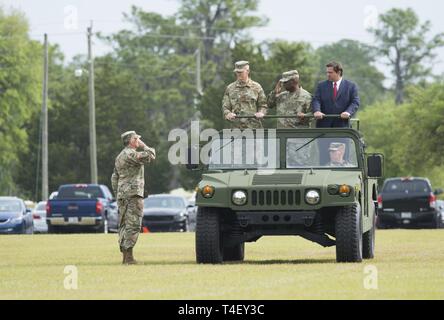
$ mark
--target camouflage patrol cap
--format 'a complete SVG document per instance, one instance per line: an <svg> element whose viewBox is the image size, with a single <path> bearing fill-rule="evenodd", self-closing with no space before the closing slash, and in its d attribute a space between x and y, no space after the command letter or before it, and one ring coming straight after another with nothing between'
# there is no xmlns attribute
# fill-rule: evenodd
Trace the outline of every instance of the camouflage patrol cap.
<svg viewBox="0 0 444 320"><path fill-rule="evenodd" d="M331 143L329 149L331 151L336 151L341 149L345 149L345 144L343 143Z"/></svg>
<svg viewBox="0 0 444 320"><path fill-rule="evenodd" d="M126 132L121 135L122 141L128 140L129 139L133 136L135 135L136 136L139 138L142 136L138 135L135 131L128 131Z"/></svg>
<svg viewBox="0 0 444 320"><path fill-rule="evenodd" d="M282 75L281 82L285 82L289 81L293 79L299 79L299 74L297 70L293 70L285 72Z"/></svg>
<svg viewBox="0 0 444 320"><path fill-rule="evenodd" d="M247 66L249 66L249 61L238 61L235 63L235 67L234 72L241 72L245 70L243 69Z"/></svg>

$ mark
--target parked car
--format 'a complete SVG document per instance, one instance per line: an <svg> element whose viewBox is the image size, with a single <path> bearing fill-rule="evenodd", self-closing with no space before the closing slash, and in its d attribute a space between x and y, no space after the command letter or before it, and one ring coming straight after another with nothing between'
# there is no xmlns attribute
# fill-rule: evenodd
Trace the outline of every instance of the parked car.
<svg viewBox="0 0 444 320"><path fill-rule="evenodd" d="M378 213L377 225L379 228L402 227L408 227L412 226L419 227L427 227L438 228L441 223L441 211L438 209L436 196L444 192L440 189L433 191L429 180L425 178L410 177L408 178L392 178L385 181L381 192L378 197Z"/></svg>
<svg viewBox="0 0 444 320"><path fill-rule="evenodd" d="M108 232L118 232L118 211L117 202L112 202L109 207L106 218L107 218L107 224Z"/></svg>
<svg viewBox="0 0 444 320"><path fill-rule="evenodd" d="M444 228L444 201L442 200L437 200L437 207L440 212L441 216L441 222L439 227L442 228Z"/></svg>
<svg viewBox="0 0 444 320"><path fill-rule="evenodd" d="M33 219L32 214L30 209L27 209L23 200L19 198L15 197L0 197L0 234L33 234Z"/></svg>
<svg viewBox="0 0 444 320"><path fill-rule="evenodd" d="M31 211L35 209L36 205L36 203L30 200L24 200L24 201L26 208L31 210Z"/></svg>
<svg viewBox="0 0 444 320"><path fill-rule="evenodd" d="M34 227L34 232L37 233L47 233L48 231L48 226L46 220L46 206L47 202L46 201L42 201L37 204L32 213L33 217Z"/></svg>
<svg viewBox="0 0 444 320"><path fill-rule="evenodd" d="M195 203L196 203L196 195L194 194L193 196L188 199L189 206L188 210L189 224L189 231L194 231L196 230L197 216L197 212L198 208Z"/></svg>
<svg viewBox="0 0 444 320"><path fill-rule="evenodd" d="M105 219L110 209L110 205L114 200L107 186L95 184L70 184L60 186L57 197L48 201L46 209L47 213L48 232L52 233L64 231L87 231L104 232L105 228Z"/></svg>
<svg viewBox="0 0 444 320"><path fill-rule="evenodd" d="M189 231L189 224L188 209L192 207L188 202L186 198L182 196L163 194L160 195L152 195L144 200L144 206L143 227L147 227L151 231Z"/></svg>
<svg viewBox="0 0 444 320"><path fill-rule="evenodd" d="M51 193L49 197L49 200L55 199L57 197L58 193L58 191L55 191Z"/></svg>

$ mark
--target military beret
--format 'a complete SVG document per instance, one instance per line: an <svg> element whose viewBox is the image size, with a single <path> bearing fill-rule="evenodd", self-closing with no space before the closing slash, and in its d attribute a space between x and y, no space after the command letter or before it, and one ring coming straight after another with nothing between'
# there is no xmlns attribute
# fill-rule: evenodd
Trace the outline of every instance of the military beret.
<svg viewBox="0 0 444 320"><path fill-rule="evenodd" d="M238 61L235 63L235 67L234 72L240 72L244 71L244 69L248 64L249 66L249 62L247 61Z"/></svg>
<svg viewBox="0 0 444 320"><path fill-rule="evenodd" d="M335 151L339 150L343 148L345 148L345 144L343 143L331 143L329 149L331 151Z"/></svg>
<svg viewBox="0 0 444 320"><path fill-rule="evenodd" d="M286 82L291 80L292 79L299 79L299 74L297 70L293 70L285 72L284 72L280 81L282 82Z"/></svg>

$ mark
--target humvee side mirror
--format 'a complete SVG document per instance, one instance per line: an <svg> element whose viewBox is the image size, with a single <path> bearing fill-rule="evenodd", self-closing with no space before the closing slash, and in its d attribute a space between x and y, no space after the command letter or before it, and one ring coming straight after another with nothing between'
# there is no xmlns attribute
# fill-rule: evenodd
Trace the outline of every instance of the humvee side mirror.
<svg viewBox="0 0 444 320"><path fill-rule="evenodd" d="M192 146L187 149L186 167L189 170L198 170L200 167L199 163L193 163L193 159L192 155L194 151L195 153L197 148Z"/></svg>
<svg viewBox="0 0 444 320"><path fill-rule="evenodd" d="M369 178L382 178L383 176L383 155L381 154L372 154L367 156L367 174Z"/></svg>
<svg viewBox="0 0 444 320"><path fill-rule="evenodd" d="M435 195L439 195L444 193L443 189L436 189L434 192Z"/></svg>

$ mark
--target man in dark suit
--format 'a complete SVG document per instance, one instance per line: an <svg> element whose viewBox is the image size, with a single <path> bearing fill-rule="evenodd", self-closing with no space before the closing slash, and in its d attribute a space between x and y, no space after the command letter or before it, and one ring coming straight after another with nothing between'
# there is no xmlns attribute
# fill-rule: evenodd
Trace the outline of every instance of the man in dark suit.
<svg viewBox="0 0 444 320"><path fill-rule="evenodd" d="M349 119L355 114L359 107L360 101L358 94L358 89L356 84L342 78L343 72L342 64L335 62L331 62L326 65L327 69L327 74L328 80L319 83L312 103L312 107L314 115L317 120L317 128L342 127L349 127ZM330 114L341 114L341 119L324 119L324 116Z"/></svg>

